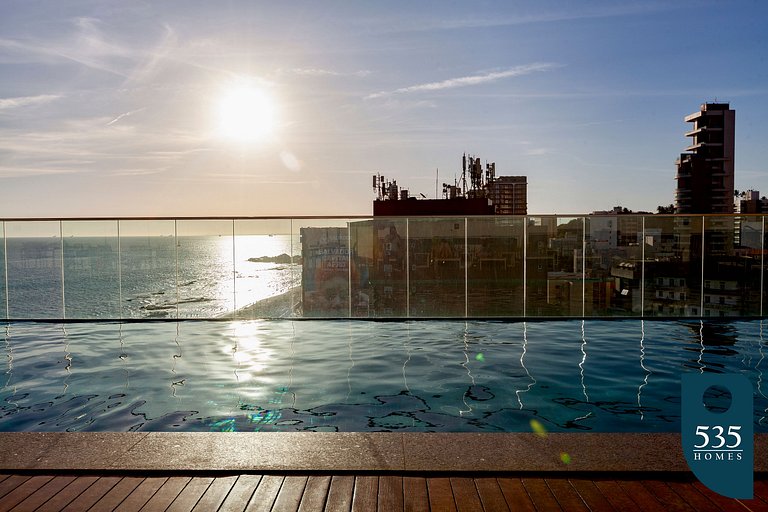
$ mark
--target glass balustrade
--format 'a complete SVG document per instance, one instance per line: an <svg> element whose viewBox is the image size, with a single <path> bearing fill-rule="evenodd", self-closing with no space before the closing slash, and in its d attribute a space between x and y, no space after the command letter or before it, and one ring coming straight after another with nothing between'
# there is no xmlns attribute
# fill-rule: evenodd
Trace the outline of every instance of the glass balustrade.
<svg viewBox="0 0 768 512"><path fill-rule="evenodd" d="M766 294L765 271L765 220L763 216L601 215L579 216L538 216L293 218L118 219L104 220L7 220L0 222L0 319L126 320L130 319L387 318L725 317L763 317Z"/></svg>

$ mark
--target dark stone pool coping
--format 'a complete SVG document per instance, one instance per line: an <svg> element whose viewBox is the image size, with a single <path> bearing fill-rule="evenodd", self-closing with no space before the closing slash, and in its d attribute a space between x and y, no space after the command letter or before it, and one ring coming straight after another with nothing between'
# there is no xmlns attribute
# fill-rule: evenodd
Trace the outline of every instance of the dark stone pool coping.
<svg viewBox="0 0 768 512"><path fill-rule="evenodd" d="M0 433L0 471L38 470L61 471L71 470L120 471L297 471L531 472L688 472L678 434L599 433L555 433L542 437L529 433L484 434L462 433ZM768 472L768 434L755 435L755 471Z"/></svg>

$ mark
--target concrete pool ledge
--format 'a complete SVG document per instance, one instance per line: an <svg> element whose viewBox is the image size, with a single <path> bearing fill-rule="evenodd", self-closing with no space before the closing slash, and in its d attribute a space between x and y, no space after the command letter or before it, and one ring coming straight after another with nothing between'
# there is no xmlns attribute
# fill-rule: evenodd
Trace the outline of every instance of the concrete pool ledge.
<svg viewBox="0 0 768 512"><path fill-rule="evenodd" d="M0 433L0 471L46 470L51 471L305 471L509 472L688 472L678 434L599 433L555 433L542 437L529 433L510 433L488 434L466 433L163 433ZM768 472L768 434L755 435L755 472Z"/></svg>

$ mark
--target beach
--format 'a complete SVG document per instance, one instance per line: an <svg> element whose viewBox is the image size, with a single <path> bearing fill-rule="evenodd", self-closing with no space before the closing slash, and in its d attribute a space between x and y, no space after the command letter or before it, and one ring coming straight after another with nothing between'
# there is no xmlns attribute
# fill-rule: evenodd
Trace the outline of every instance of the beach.
<svg viewBox="0 0 768 512"><path fill-rule="evenodd" d="M296 316L301 316L301 286L294 286L284 293L266 298L235 310L234 315L235 319L281 318L288 318ZM232 314L226 313L221 317L227 317Z"/></svg>

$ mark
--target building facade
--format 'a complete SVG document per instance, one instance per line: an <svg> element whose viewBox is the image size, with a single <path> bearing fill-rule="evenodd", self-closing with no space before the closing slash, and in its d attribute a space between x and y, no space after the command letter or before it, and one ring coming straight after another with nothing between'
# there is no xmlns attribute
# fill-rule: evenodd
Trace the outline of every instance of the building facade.
<svg viewBox="0 0 768 512"><path fill-rule="evenodd" d="M706 103L701 105L700 111L686 116L685 121L693 124L693 129L684 135L692 138L691 143L677 161L677 186L675 198L676 213L680 214L733 213L734 179L734 153L735 111L731 109L727 103Z"/></svg>
<svg viewBox="0 0 768 512"><path fill-rule="evenodd" d="M527 215L527 176L498 176L487 185L488 191L488 196L495 208L495 214L500 215Z"/></svg>

